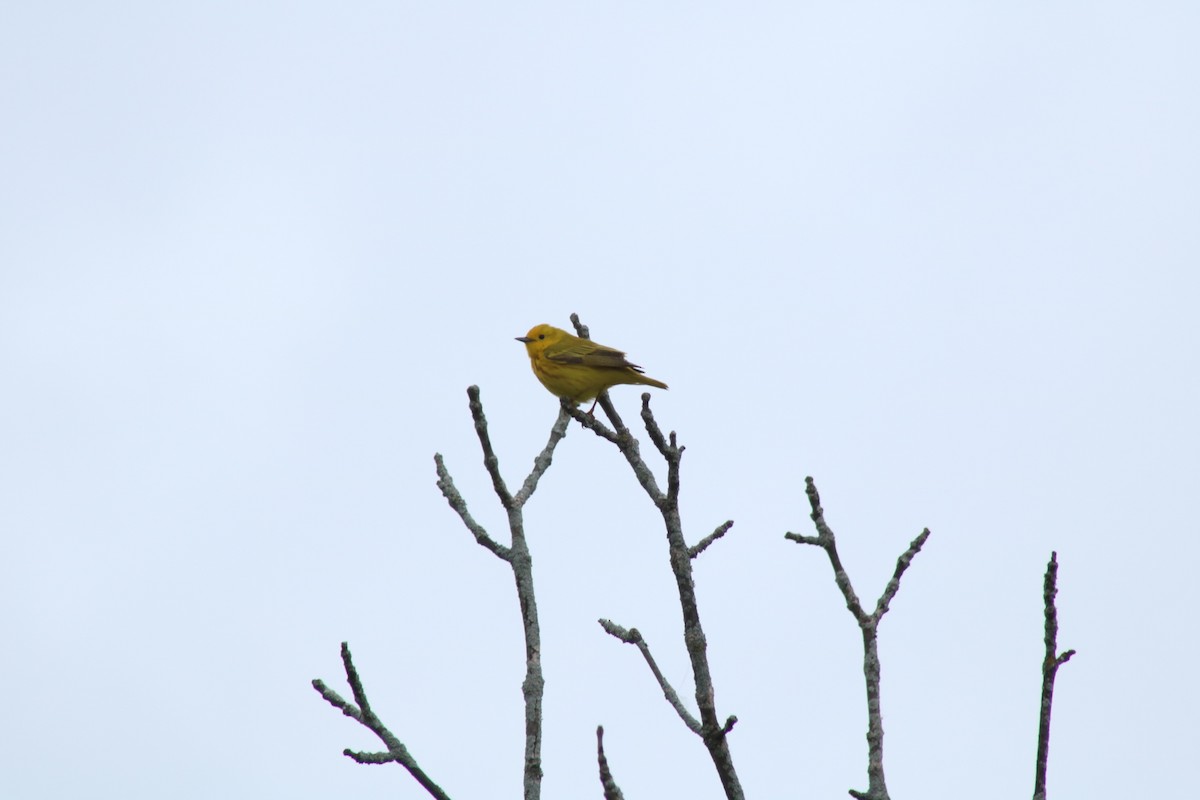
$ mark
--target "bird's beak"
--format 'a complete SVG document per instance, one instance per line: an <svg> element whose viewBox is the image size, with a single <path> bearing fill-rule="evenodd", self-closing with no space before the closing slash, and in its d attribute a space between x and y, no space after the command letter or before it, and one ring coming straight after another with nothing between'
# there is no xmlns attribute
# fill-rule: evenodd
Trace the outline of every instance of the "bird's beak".
<svg viewBox="0 0 1200 800"><path fill-rule="evenodd" d="M526 336L520 337L515 337L515 340L524 343L528 343L534 340Z"/></svg>

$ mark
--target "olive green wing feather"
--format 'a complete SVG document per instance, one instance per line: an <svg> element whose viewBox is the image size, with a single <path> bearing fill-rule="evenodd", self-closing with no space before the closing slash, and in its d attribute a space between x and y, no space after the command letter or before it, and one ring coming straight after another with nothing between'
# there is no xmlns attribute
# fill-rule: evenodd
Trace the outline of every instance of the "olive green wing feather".
<svg viewBox="0 0 1200 800"><path fill-rule="evenodd" d="M642 372L641 368L627 360L624 352L599 345L588 340L572 337L572 339L557 343L546 348L543 355L552 362L563 364L575 364L605 368L630 368Z"/></svg>

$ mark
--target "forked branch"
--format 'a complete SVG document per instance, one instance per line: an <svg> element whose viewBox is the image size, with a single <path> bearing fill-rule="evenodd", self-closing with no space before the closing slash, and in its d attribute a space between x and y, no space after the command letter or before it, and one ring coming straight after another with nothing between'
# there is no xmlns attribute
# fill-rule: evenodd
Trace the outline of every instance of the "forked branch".
<svg viewBox="0 0 1200 800"><path fill-rule="evenodd" d="M422 770L403 744L382 722L371 709L363 685L353 662L348 643L342 642L341 655L348 683L351 687L354 703L348 702L319 679L312 681L312 686L330 704L374 733L388 748L383 752L367 753L345 749L342 754L361 764L380 764L394 762L401 764L431 796L440 800L450 800L449 796Z"/></svg>
<svg viewBox="0 0 1200 800"><path fill-rule="evenodd" d="M881 668L878 654L877 639L878 626L898 591L901 578L931 533L926 528L911 543L898 560L892 577L878 600L873 613L866 613L853 589L850 579L841 562L837 551L835 534L825 521L818 493L812 477L806 479L806 492L810 503L812 520L817 531L816 536L787 532L784 537L799 543L820 547L826 552L834 573L835 582L843 594L847 607L858 623L862 634L864 649L864 667L868 712L868 791L849 790L850 795L861 800L889 800L883 768L883 734L880 691Z"/></svg>
<svg viewBox="0 0 1200 800"><path fill-rule="evenodd" d="M470 513L465 500L457 489L441 455L435 454L437 485L447 501L479 544L511 567L516 585L526 643L526 675L522 685L525 702L526 745L524 759L524 800L539 800L542 775L541 760L543 678L541 668L540 635L532 571L532 561L524 534L522 508L534 492L541 477L551 465L554 450L565 434L571 417L561 410L552 428L547 444L535 458L533 468L515 496L510 493L500 471L499 460L491 443L478 386L470 386L468 390L469 406L484 458L484 464L500 502L506 513L511 537L511 545L498 543ZM329 703L374 732L388 746L386 752L362 753L349 750L344 751L348 757L365 764L396 762L402 764L435 798L447 798L446 794L422 771L404 747L371 710L347 645L342 643L342 655L355 703L349 703L317 679L312 685Z"/></svg>
<svg viewBox="0 0 1200 800"><path fill-rule="evenodd" d="M677 693L664 676L652 655L647 644L638 629L626 629L606 619L602 619L598 621L606 632L625 643L632 644L638 648L661 688L667 700L690 730L698 735L702 735L702 724L690 713L679 697Z"/></svg>
<svg viewBox="0 0 1200 800"><path fill-rule="evenodd" d="M688 547L683 534L678 502L680 490L680 461L685 448L678 444L675 432L664 436L650 409L650 394L642 394L641 416L648 435L667 464L667 492L663 492L650 468L641 457L639 443L617 412L606 392L601 392L597 401L610 422L611 428L567 402L562 403L564 410L585 427L616 446L627 461L637 480L662 516L666 533L670 565L675 577L684 624L684 641L691 662L699 720L691 715L662 675L639 634L602 621L611 634L638 646L669 701L688 727L701 737L718 773L728 799L741 800L744 795L732 758L727 736L737 720L731 716L722 723L716 709L714 685L707 657L707 644L700 618L692 569L692 559L729 529L729 523L693 547ZM588 330L573 313L571 319L580 338L589 338Z"/></svg>
<svg viewBox="0 0 1200 800"><path fill-rule="evenodd" d="M551 430L547 444L535 458L533 468L515 496L510 493L500 471L499 460L492 445L478 387L468 387L469 407L483 454L485 468L491 478L494 490L507 516L511 540L509 547L498 543L470 515L465 501L457 490L440 454L435 455L439 489L479 544L510 565L516 585L525 640L526 674L522 687L525 704L526 743L524 761L524 800L538 800L543 773L541 765L543 678L541 666L540 632L532 570L532 560L523 528L523 507L535 491L541 477L551 465L554 449L565 435L570 418L566 412L561 410Z"/></svg>

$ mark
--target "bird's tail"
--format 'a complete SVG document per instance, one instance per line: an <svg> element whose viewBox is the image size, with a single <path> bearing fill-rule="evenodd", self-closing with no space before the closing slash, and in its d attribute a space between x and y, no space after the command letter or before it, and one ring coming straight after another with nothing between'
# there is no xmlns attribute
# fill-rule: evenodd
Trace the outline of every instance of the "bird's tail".
<svg viewBox="0 0 1200 800"><path fill-rule="evenodd" d="M665 390L668 389L667 384L642 374L638 374L633 382L638 384L651 386Z"/></svg>

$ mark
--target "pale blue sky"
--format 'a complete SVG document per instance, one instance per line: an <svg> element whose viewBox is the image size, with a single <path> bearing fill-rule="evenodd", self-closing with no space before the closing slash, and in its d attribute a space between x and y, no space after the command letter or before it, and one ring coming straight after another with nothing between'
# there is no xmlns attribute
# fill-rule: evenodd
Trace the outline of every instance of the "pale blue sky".
<svg viewBox="0 0 1200 800"><path fill-rule="evenodd" d="M653 397L659 420L685 443L683 518L692 541L730 517L737 525L696 566L720 713L739 715L731 746L749 797L839 797L866 784L860 641L820 551L784 541L784 531L810 532L802 478L814 475L858 593L873 604L902 549L925 525L933 529L880 630L888 781L894 798L1021 797L1031 794L1042 646L1041 579L1051 549L1060 552L1061 645L1080 652L1059 674L1050 761L1051 798L1176 795L1196 747L1194 579L1200 463L1200 225L1200 11L1194 3L359 3L64 4L6 4L0 12L0 626L6 704L0 723L0 795L6 798L423 798L424 793L399 767L361 768L339 754L377 743L310 690L314 676L343 688L337 644L349 639L377 710L454 798L520 796L522 647L511 575L467 534L434 487L433 452L441 452L479 521L506 538L466 408L465 386L478 383L509 483L523 478L557 411L513 339L540 321L567 327L571 311L671 388ZM544 797L597 797L593 728L605 724L610 763L628 798L722 796L706 753L668 707L636 652L602 634L597 617L640 628L682 695L691 690L660 521L613 447L574 427L526 512L542 615L547 692ZM639 390L624 387L613 398L631 420Z"/></svg>

